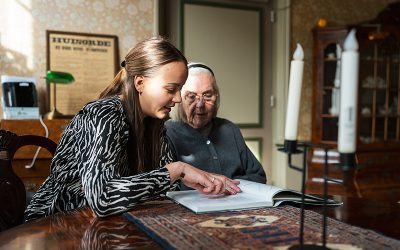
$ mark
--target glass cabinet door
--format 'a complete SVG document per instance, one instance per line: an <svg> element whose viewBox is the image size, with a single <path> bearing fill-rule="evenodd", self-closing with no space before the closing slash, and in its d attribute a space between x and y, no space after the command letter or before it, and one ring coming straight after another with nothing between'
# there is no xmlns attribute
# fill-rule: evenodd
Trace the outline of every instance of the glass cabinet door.
<svg viewBox="0 0 400 250"><path fill-rule="evenodd" d="M360 112L359 127L359 139L360 143L365 144L385 142L392 140L399 140L399 104L398 100L400 91L399 86L399 48L392 44L390 38L381 38L365 40L360 45L360 67L359 108Z"/></svg>
<svg viewBox="0 0 400 250"><path fill-rule="evenodd" d="M338 51L337 43L331 43L326 46L323 53L324 57L323 62L323 89L322 112L322 142L336 142L338 134L338 117L340 106L340 93L339 85L340 77L340 51Z"/></svg>

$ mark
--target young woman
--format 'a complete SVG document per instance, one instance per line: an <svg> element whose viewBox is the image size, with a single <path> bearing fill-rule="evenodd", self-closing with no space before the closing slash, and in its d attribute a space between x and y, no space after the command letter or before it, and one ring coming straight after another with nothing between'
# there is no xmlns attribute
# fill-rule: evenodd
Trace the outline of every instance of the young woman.
<svg viewBox="0 0 400 250"><path fill-rule="evenodd" d="M187 61L180 51L163 38L151 38L140 43L128 53L121 64L122 68L113 81L101 94L99 100L87 104L72 120L65 130L59 144L51 165L51 173L33 198L25 213L26 222L58 212L89 206L97 216L101 217L123 212L133 207L139 202L153 198L177 186L175 184L179 179L188 186L207 194L235 193L239 192L238 182L217 174L208 173L181 162L172 162L172 157L165 135L164 122L173 106L181 101L180 91L187 78Z"/></svg>

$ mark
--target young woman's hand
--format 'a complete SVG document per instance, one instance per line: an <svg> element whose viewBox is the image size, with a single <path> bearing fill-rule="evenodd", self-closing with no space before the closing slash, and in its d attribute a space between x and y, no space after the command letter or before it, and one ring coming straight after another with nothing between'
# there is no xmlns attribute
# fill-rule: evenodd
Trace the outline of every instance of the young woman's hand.
<svg viewBox="0 0 400 250"><path fill-rule="evenodd" d="M187 186L195 189L205 194L235 194L241 191L239 187L238 188L239 181L230 179L222 175L210 173L196 168L188 164L181 162L174 162L166 166L170 172L171 178L171 182L175 182L179 178L181 178L182 182Z"/></svg>

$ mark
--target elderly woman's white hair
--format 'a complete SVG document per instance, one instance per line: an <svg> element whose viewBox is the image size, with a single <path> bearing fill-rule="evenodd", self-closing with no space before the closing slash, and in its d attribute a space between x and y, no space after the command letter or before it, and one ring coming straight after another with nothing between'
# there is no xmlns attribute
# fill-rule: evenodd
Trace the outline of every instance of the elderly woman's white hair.
<svg viewBox="0 0 400 250"><path fill-rule="evenodd" d="M188 75L190 76L194 76L203 73L209 74L212 77L213 81L212 86L213 84L213 90L216 95L216 101L214 107L214 112L213 117L216 117L219 108L220 100L220 95L219 90L213 70L210 67L203 63L199 62L192 62L188 63ZM173 115L173 119L179 121L183 122L187 122L187 118L185 113L182 107L182 103L178 103L177 106L177 110L175 115Z"/></svg>

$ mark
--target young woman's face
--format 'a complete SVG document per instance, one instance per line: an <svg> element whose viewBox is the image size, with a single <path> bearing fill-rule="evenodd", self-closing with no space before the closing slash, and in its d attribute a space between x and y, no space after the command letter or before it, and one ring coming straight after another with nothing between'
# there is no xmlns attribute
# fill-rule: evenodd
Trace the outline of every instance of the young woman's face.
<svg viewBox="0 0 400 250"><path fill-rule="evenodd" d="M166 118L174 105L182 101L180 94L181 89L187 78L187 66L182 62L172 62L160 67L156 73L151 77L139 77L140 84L136 84L137 79L135 81L136 87L139 92L139 98L141 109L146 116L162 119Z"/></svg>

